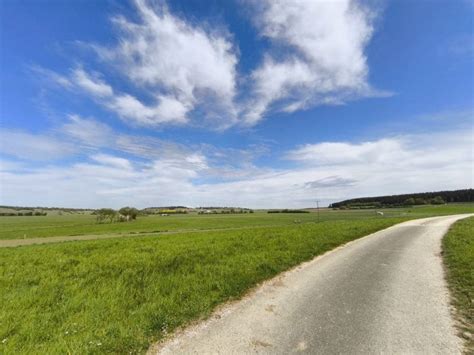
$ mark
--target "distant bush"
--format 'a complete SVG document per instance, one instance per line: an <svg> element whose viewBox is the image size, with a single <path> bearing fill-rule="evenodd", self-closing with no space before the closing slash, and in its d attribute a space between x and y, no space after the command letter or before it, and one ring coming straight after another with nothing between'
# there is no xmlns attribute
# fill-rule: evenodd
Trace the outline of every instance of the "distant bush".
<svg viewBox="0 0 474 355"><path fill-rule="evenodd" d="M110 223L112 223L117 220L118 216L118 212L114 210L109 208L103 208L95 211L96 219L97 223L103 223L107 221Z"/></svg>
<svg viewBox="0 0 474 355"><path fill-rule="evenodd" d="M426 204L426 200L422 198L416 198L414 199L415 203L413 204L418 205L422 205Z"/></svg>
<svg viewBox="0 0 474 355"><path fill-rule="evenodd" d="M139 212L136 208L128 207L124 207L119 210L120 217L119 220L122 221L128 221L135 220L137 217L139 213Z"/></svg>
<svg viewBox="0 0 474 355"><path fill-rule="evenodd" d="M412 198L409 198L404 201L404 205L411 206L411 205L415 205L415 199L411 197Z"/></svg>
<svg viewBox="0 0 474 355"><path fill-rule="evenodd" d="M440 196L437 196L431 200L431 204L437 205L444 204L445 204L445 203L444 199Z"/></svg>

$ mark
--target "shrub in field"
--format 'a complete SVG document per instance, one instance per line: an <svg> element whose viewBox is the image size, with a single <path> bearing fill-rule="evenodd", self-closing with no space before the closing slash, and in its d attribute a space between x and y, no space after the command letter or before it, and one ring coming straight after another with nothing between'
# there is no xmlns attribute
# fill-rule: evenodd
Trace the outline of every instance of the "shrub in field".
<svg viewBox="0 0 474 355"><path fill-rule="evenodd" d="M404 201L404 205L410 206L415 205L415 199L413 198L409 198Z"/></svg>
<svg viewBox="0 0 474 355"><path fill-rule="evenodd" d="M117 218L118 217L118 213L114 210L109 208L104 208L96 211L96 221L99 223L103 223L107 221L110 223L114 222Z"/></svg>
<svg viewBox="0 0 474 355"><path fill-rule="evenodd" d="M128 207L124 207L119 210L119 214L123 217L123 220L128 221L135 220L139 213L139 211L135 208Z"/></svg>
<svg viewBox="0 0 474 355"><path fill-rule="evenodd" d="M415 198L414 201L415 201L415 205L422 205L426 204L426 200L422 198Z"/></svg>
<svg viewBox="0 0 474 355"><path fill-rule="evenodd" d="M444 199L440 196L437 196L431 200L431 204L439 205L444 204L445 204L445 203Z"/></svg>

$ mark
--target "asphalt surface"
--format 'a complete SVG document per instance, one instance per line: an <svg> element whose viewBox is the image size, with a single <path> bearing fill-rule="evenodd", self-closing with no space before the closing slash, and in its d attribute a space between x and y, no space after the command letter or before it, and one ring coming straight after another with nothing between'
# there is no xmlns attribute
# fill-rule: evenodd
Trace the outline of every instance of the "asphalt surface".
<svg viewBox="0 0 474 355"><path fill-rule="evenodd" d="M187 328L166 342L152 347L148 353L177 354L290 354L295 353L324 354L456 354L462 351L462 341L457 337L450 311L449 297L444 277L441 255L441 239L453 222L470 215L457 215L409 221L357 240L304 264L265 283L242 300L221 308L209 320Z"/></svg>

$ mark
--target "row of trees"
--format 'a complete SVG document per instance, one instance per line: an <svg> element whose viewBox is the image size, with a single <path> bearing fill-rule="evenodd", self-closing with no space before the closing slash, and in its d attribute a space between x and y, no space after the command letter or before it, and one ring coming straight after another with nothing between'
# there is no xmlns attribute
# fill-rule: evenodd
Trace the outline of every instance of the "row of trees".
<svg viewBox="0 0 474 355"><path fill-rule="evenodd" d="M474 202L474 189L463 189L463 190L430 192L398 195L370 197L351 199L331 204L330 207L335 208L350 208L393 207L422 204L434 204L458 202Z"/></svg>
<svg viewBox="0 0 474 355"><path fill-rule="evenodd" d="M46 216L47 214L47 212L35 211L30 211L28 212L0 212L0 216Z"/></svg>
<svg viewBox="0 0 474 355"><path fill-rule="evenodd" d="M198 214L237 214L254 213L254 211L249 209L236 209L232 208L230 209L226 209L206 210L200 210L199 209Z"/></svg>
<svg viewBox="0 0 474 355"><path fill-rule="evenodd" d="M431 199L415 198L410 198L404 201L404 205L410 206L413 205L417 205L432 204L437 205L444 204L447 202L440 196L436 196L436 197Z"/></svg>
<svg viewBox="0 0 474 355"><path fill-rule="evenodd" d="M136 219L139 214L139 210L135 208L129 207L124 207L117 211L113 209L108 208L104 208L94 211L93 214L95 214L97 223L104 223L109 222L107 223L122 222L128 222Z"/></svg>
<svg viewBox="0 0 474 355"><path fill-rule="evenodd" d="M282 210L268 210L267 213L309 213L309 211L305 210L298 210L284 209Z"/></svg>

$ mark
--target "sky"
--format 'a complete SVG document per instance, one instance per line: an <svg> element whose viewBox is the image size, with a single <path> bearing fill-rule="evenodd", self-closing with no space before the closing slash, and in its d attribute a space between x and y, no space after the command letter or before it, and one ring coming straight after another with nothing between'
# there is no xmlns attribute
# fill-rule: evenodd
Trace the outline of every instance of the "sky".
<svg viewBox="0 0 474 355"><path fill-rule="evenodd" d="M130 1L2 0L0 4L0 205L92 208L132 206L139 207L179 205L194 206L235 206L255 208L292 208L311 207L355 197L473 188L474 123L474 62L473 1L463 0L412 1L406 0L300 0L216 0Z"/></svg>

